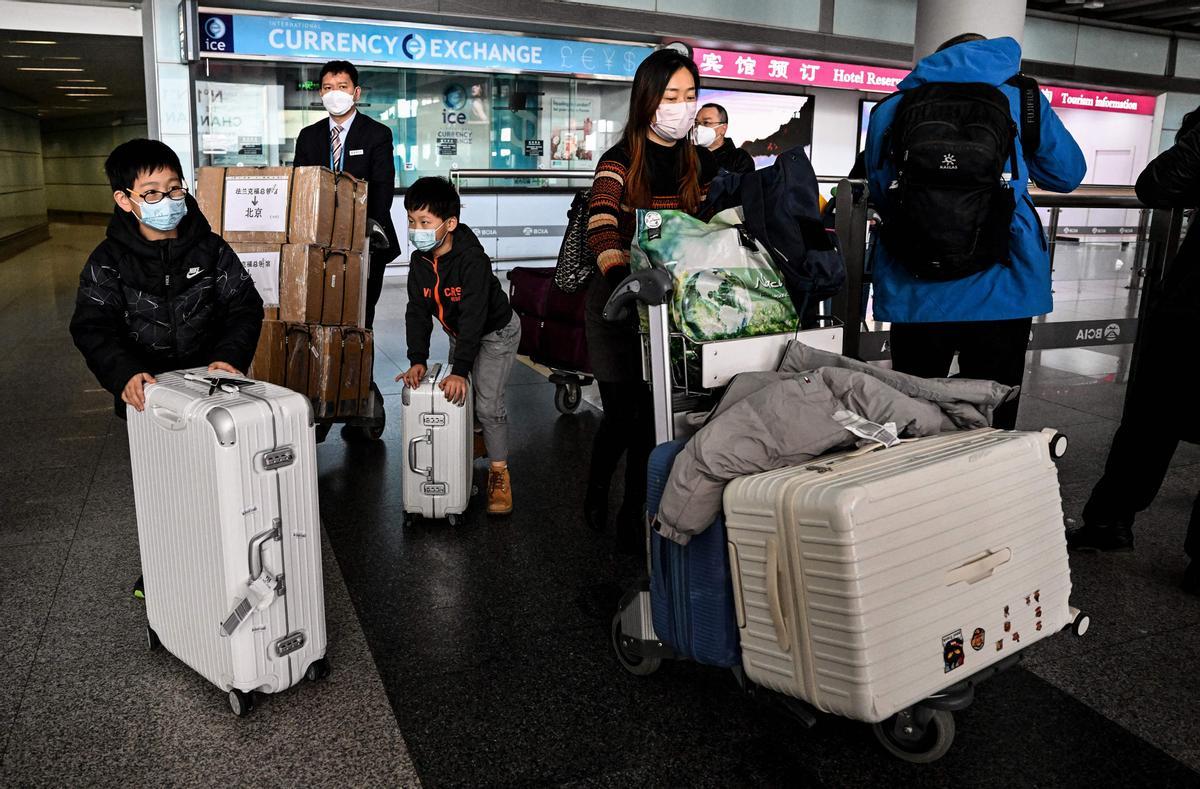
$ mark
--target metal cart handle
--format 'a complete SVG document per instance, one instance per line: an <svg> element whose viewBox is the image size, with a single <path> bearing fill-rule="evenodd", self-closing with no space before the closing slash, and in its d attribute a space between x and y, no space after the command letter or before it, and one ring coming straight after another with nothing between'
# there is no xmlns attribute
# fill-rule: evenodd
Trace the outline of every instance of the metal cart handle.
<svg viewBox="0 0 1200 789"><path fill-rule="evenodd" d="M674 282L670 273L663 269L653 268L631 274L616 287L604 307L603 316L606 321L619 321L625 319L629 307L636 302L652 306L665 304L674 287Z"/></svg>

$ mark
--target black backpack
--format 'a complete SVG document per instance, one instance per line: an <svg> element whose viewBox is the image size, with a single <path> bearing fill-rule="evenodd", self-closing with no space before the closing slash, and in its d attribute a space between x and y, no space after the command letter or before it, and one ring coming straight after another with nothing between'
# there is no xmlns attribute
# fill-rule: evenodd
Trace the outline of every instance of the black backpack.
<svg viewBox="0 0 1200 789"><path fill-rule="evenodd" d="M716 212L735 206L742 206L746 229L771 255L781 272L785 286L798 313L804 315L820 301L838 293L844 285L846 276L845 265L834 234L824 228L819 207L817 179L811 164L802 147L796 147L780 154L772 166L746 173L721 172L710 186L707 201L699 213Z"/></svg>
<svg viewBox="0 0 1200 789"><path fill-rule="evenodd" d="M982 83L928 83L903 93L883 151L894 161L898 176L889 188L890 209L880 230L887 248L917 278L938 281L960 279L1010 261L1009 236L1015 204L1012 186L1002 178L1007 164L1014 178L1018 172L1014 123L1007 98L997 87ZM1020 74L1008 81L1021 89L1021 136L1025 156L1033 156L1040 136L1040 99L1036 82Z"/></svg>

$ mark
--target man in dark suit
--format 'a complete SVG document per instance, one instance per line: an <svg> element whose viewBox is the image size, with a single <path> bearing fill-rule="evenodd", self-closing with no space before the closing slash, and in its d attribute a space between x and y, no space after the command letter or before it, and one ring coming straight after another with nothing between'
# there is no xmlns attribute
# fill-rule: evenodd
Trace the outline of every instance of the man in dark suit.
<svg viewBox="0 0 1200 789"><path fill-rule="evenodd" d="M376 305L381 295L385 266L399 255L400 247L390 212L393 200L395 176L394 145L391 129L377 121L356 111L355 104L361 97L358 70L348 61L331 61L324 66L320 75L321 99L330 116L301 130L295 145L294 166L325 166L368 181L368 218L377 221L385 231L391 247L371 254L366 310L366 328L372 328Z"/></svg>

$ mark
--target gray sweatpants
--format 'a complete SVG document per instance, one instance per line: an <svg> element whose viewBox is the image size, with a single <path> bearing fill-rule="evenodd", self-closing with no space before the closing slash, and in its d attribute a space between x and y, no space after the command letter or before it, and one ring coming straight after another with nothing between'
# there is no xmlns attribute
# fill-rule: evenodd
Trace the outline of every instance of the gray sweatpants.
<svg viewBox="0 0 1200 789"><path fill-rule="evenodd" d="M484 335L472 369L471 382L474 395L475 416L481 425L489 459L493 462L507 462L509 445L505 391L521 338L520 318L514 313L510 322L501 329ZM454 359L455 341L450 338L450 360Z"/></svg>

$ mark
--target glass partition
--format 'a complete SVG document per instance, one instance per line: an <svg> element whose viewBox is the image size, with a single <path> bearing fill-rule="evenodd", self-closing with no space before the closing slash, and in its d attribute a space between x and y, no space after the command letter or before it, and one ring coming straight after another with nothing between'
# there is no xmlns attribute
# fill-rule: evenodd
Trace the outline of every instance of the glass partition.
<svg viewBox="0 0 1200 789"><path fill-rule="evenodd" d="M629 83L534 75L425 71L364 67L359 70L363 94L358 110L390 127L395 141L396 187L405 187L425 175L445 175L453 169L594 169L598 157L617 140L627 115ZM196 134L201 166L286 165L293 161L295 138L301 129L325 116L318 87L319 64L274 64L210 59L196 66ZM545 186L545 180L504 178L489 182L473 182L471 186L509 188Z"/></svg>

